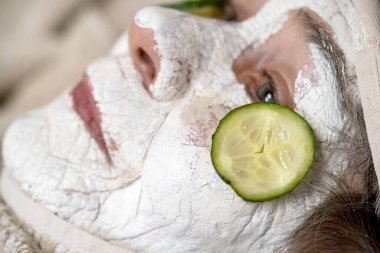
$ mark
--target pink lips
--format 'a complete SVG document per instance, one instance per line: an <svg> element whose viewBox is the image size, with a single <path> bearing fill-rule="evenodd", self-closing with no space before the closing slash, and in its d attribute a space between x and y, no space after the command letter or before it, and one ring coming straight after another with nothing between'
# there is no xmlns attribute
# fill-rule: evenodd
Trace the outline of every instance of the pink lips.
<svg viewBox="0 0 380 253"><path fill-rule="evenodd" d="M71 91L71 95L73 99L73 107L76 112L80 117L85 124L87 129L91 135L97 143L101 151L105 154L107 162L110 164L112 164L111 158L105 141L101 126L101 115L96 103L93 97L92 92L92 88L90 85L89 79L87 75L83 75L82 79L78 85Z"/></svg>

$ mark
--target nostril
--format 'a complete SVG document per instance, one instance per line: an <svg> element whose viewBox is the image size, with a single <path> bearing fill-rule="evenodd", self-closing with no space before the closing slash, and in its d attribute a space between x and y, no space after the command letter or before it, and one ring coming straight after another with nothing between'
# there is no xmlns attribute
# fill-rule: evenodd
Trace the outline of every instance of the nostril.
<svg viewBox="0 0 380 253"><path fill-rule="evenodd" d="M139 27L135 22L132 22L130 26L129 33L129 46L132 59L137 71L141 74L142 79L142 83L144 87L148 92L151 96L151 90L150 86L154 83L160 70L160 57L156 50L156 43L154 37L154 33L152 29Z"/></svg>
<svg viewBox="0 0 380 253"><path fill-rule="evenodd" d="M146 51L142 48L138 48L137 52L140 64L141 64L144 86L147 88L152 84L156 76L156 71L155 66L153 60Z"/></svg>

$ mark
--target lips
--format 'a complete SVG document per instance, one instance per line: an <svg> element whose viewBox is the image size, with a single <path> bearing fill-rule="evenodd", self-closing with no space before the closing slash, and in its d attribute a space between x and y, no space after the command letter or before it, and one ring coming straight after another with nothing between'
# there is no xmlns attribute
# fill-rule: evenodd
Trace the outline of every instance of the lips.
<svg viewBox="0 0 380 253"><path fill-rule="evenodd" d="M104 154L106 159L109 164L112 164L111 158L106 144L101 126L101 115L96 102L93 97L92 93L92 89L88 75L84 75L78 85L71 91L71 95L73 100L73 107L75 111L81 118L92 137L97 143L100 149Z"/></svg>

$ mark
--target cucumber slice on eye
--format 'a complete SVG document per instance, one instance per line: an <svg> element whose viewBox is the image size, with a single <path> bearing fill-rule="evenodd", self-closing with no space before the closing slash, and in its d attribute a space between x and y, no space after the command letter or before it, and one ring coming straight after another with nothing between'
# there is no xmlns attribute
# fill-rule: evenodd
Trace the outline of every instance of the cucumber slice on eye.
<svg viewBox="0 0 380 253"><path fill-rule="evenodd" d="M278 104L258 102L240 107L229 112L221 121L212 137L211 159L217 173L226 183L230 185L239 196L248 201L265 201L277 198L293 190L301 181L307 173L314 161L315 149L315 137L312 130L306 121L290 108Z"/></svg>
<svg viewBox="0 0 380 253"><path fill-rule="evenodd" d="M226 0L191 0L189 1L185 1L169 4L162 4L161 6L165 7L179 10L190 13L191 14L206 17L223 17L224 13L223 7L226 2Z"/></svg>

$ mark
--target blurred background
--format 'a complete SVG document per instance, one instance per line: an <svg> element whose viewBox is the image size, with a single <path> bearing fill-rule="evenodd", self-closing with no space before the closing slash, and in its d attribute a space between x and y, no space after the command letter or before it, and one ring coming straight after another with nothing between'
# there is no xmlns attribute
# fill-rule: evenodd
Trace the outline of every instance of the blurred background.
<svg viewBox="0 0 380 253"><path fill-rule="evenodd" d="M89 63L107 54L118 37L125 32L135 13L139 9L147 5L172 2L172 0L40 0L0 0L0 139L10 121L24 112L48 103L66 88L73 85L78 81L86 67Z"/></svg>

